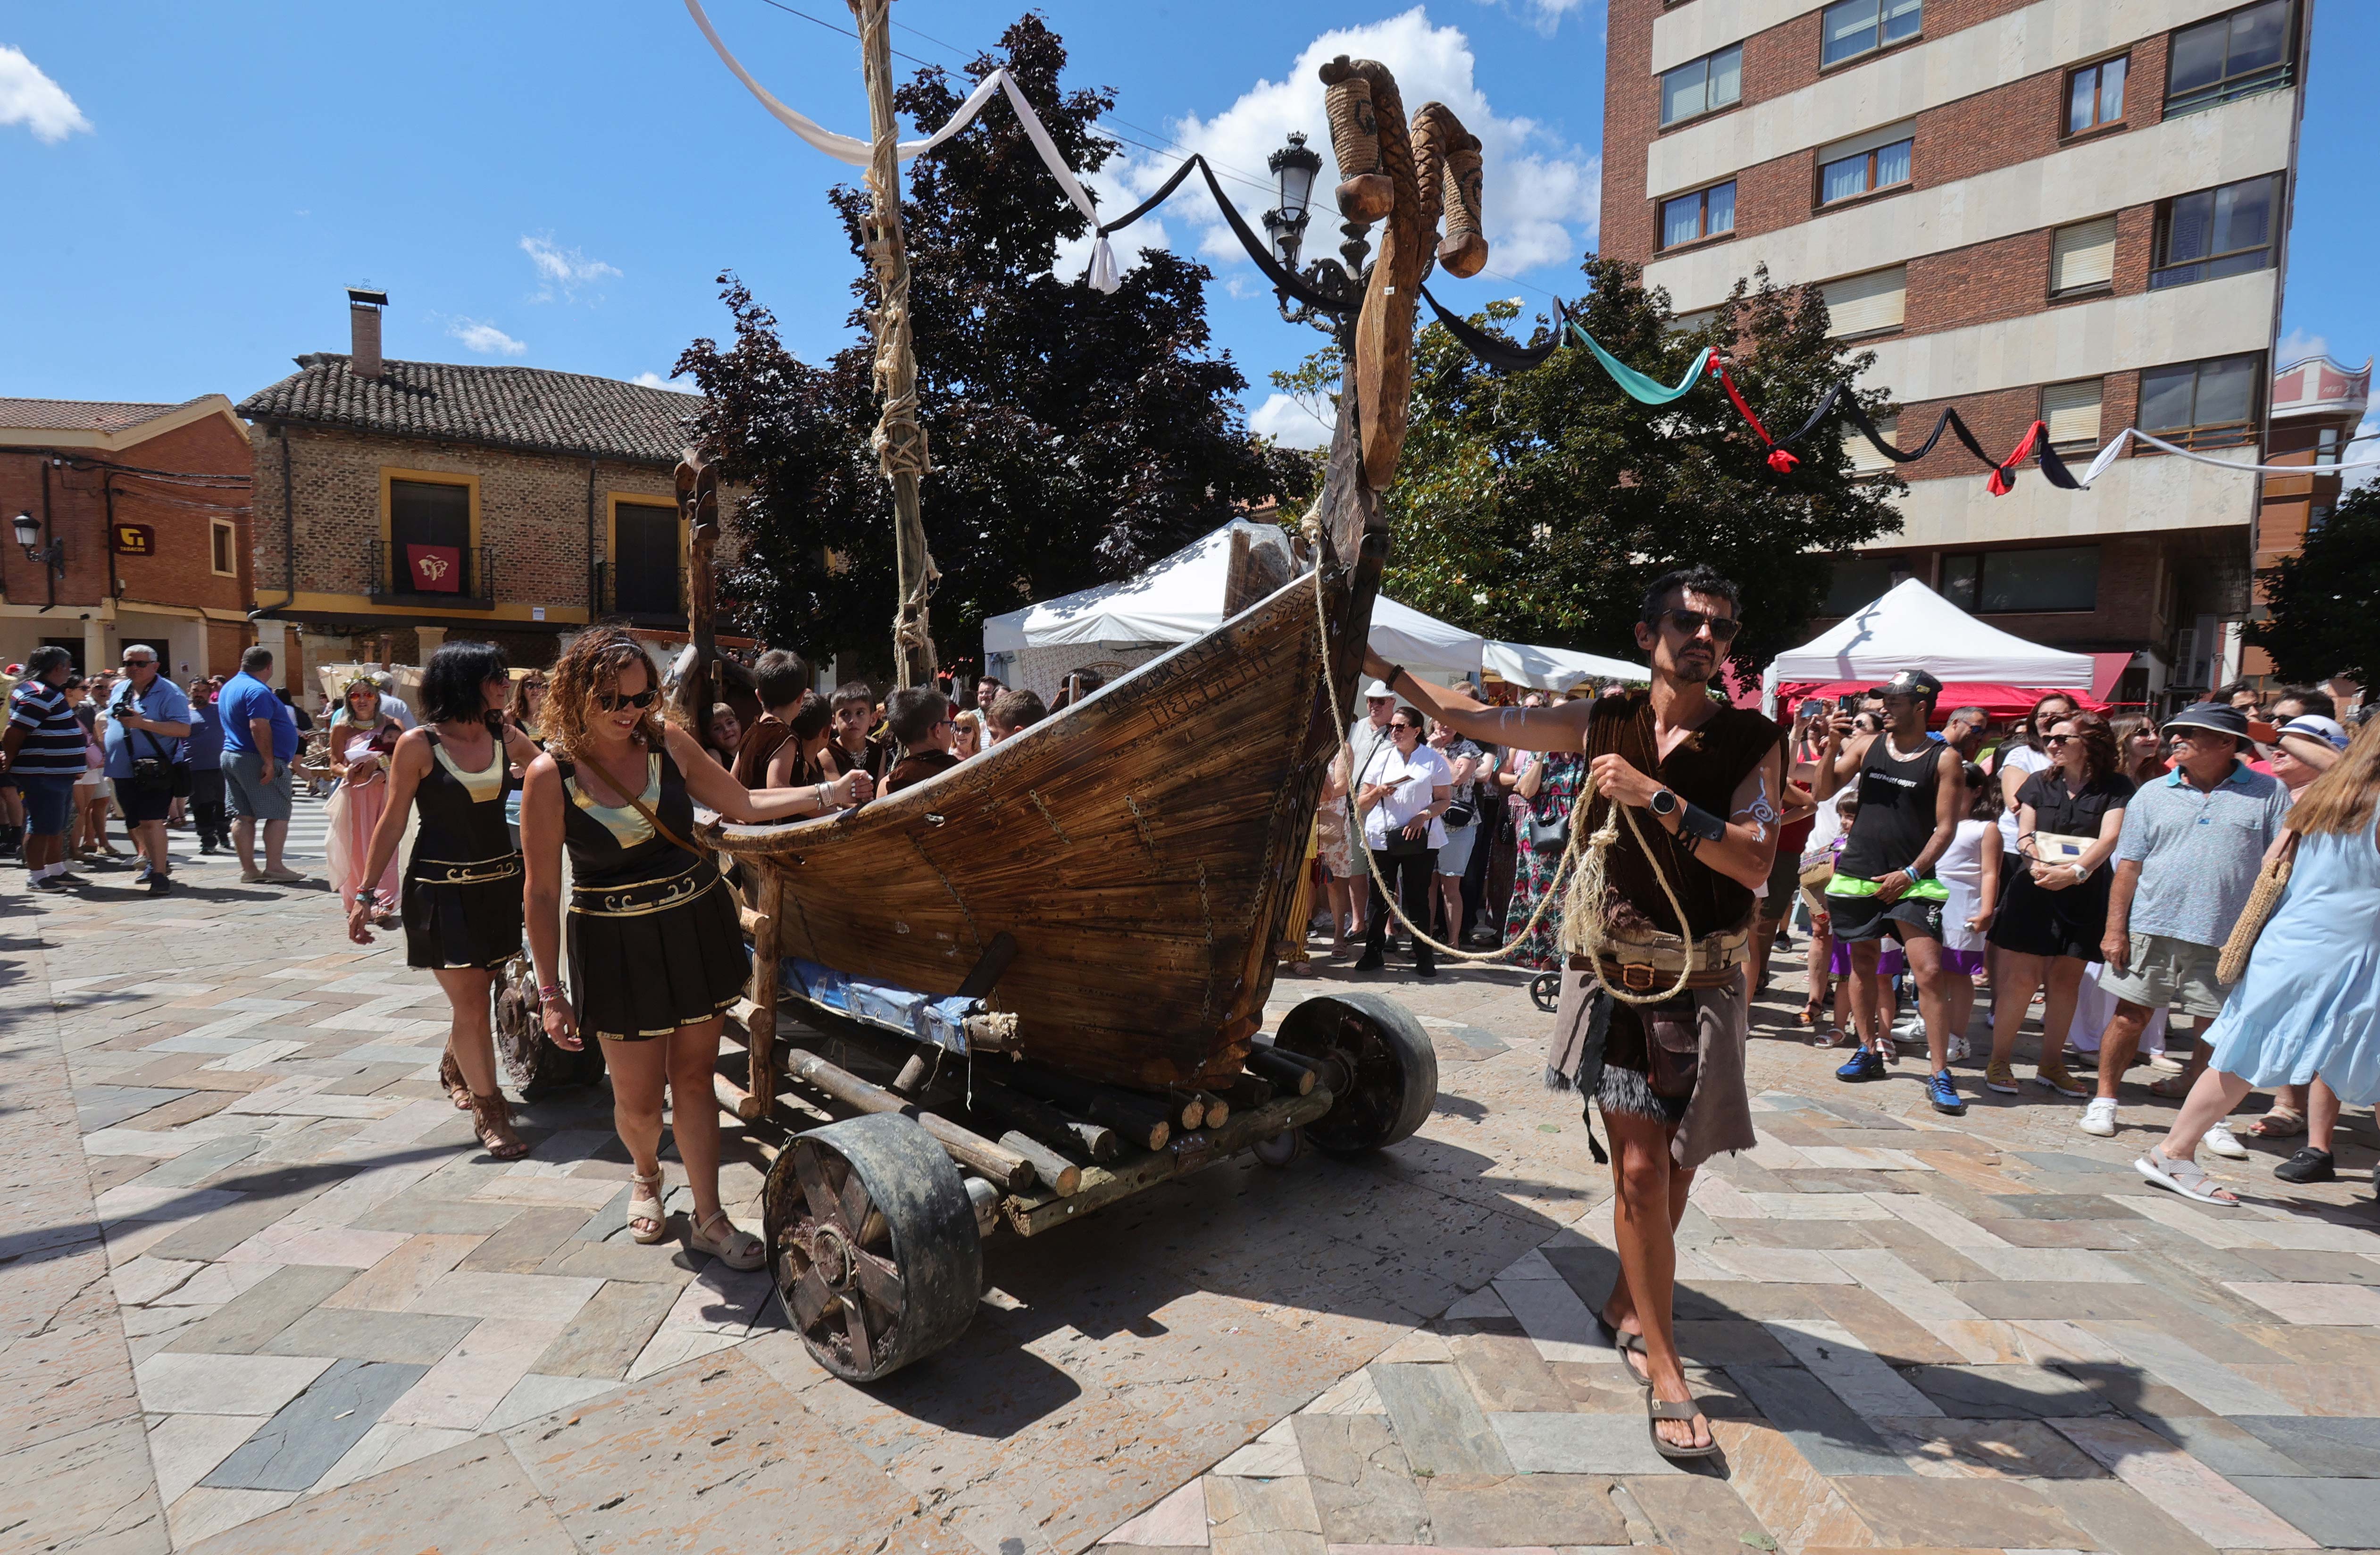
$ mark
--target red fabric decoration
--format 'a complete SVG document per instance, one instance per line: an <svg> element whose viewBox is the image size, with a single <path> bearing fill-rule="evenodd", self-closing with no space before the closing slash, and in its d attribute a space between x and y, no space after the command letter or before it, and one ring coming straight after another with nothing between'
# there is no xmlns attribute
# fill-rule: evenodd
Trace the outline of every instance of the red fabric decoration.
<svg viewBox="0 0 2380 1555"><path fill-rule="evenodd" d="M2012 489L2011 472L2031 454L2037 441L2046 435L2046 422L2036 419L2031 425L2017 446L2004 462L1995 468L1987 482L1987 488L1994 496L2007 495Z"/></svg>
<svg viewBox="0 0 2380 1555"><path fill-rule="evenodd" d="M462 592L462 552L458 547L407 543L405 548L407 575L413 592Z"/></svg>
<svg viewBox="0 0 2380 1555"><path fill-rule="evenodd" d="M1735 407L1768 449L1767 462L1770 468L1779 473L1790 473L1799 463L1798 458L1787 450L1779 447L1742 395L1722 359L1717 366L1718 376Z"/></svg>

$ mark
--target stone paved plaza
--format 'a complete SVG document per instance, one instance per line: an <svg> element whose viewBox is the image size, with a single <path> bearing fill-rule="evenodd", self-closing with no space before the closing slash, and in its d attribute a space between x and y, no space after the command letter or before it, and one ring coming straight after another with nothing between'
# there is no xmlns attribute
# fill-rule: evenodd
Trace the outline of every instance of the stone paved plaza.
<svg viewBox="0 0 2380 1555"><path fill-rule="evenodd" d="M1650 1451L1640 1395L1590 1318L1612 1280L1609 1177L1590 1160L1574 1107L1537 1085L1546 1018L1508 971L1378 978L1424 1017L1441 1056L1441 1098L1421 1136L1370 1162L1225 1163L1034 1242L987 1245L988 1294L959 1343L880 1386L854 1390L813 1367L757 1276L625 1237L625 1165L601 1089L526 1108L527 1161L490 1162L434 1082L443 1002L395 942L352 947L323 889L249 886L176 832L184 890L152 900L117 869L55 899L0 876L0 1140L18 1211L0 1241L0 1550L939 1550L953 1554L1404 1555L1415 1550L1901 1549L2154 1552L2380 1547L2380 1219L2372 1204L2373 1123L2355 1113L2338 1185L2289 1190L2268 1174L2286 1145L2216 1172L2251 1202L2223 1212L2154 1195L2128 1165L2172 1107L2128 1083L2119 1138L2076 1132L2077 1103L1985 1095L1972 1063L1964 1119L1925 1109L1911 1061L1887 1084L1845 1087L1767 1002L1751 1050L1761 1146L1703 1173L1681 1235L1680 1335L1725 1456L1684 1470ZM747 1225L777 1129L729 1129L725 1197ZM319 877L319 812L305 810L291 861ZM1277 985L1274 1012L1342 978L1328 970Z"/></svg>

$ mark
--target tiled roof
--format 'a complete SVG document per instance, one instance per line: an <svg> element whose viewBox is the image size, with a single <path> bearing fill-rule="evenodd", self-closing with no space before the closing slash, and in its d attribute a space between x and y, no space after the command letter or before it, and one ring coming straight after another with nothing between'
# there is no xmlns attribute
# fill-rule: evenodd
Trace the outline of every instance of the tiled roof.
<svg viewBox="0 0 2380 1555"><path fill-rule="evenodd" d="M76 431L119 431L133 428L196 402L164 403L103 402L0 397L0 429Z"/></svg>
<svg viewBox="0 0 2380 1555"><path fill-rule="evenodd" d="M240 402L237 413L249 419L358 430L410 438L657 463L674 463L690 439L683 421L701 407L696 396L612 379L529 368L388 360L380 379L360 379L349 371L345 354L319 353L296 358L300 371Z"/></svg>

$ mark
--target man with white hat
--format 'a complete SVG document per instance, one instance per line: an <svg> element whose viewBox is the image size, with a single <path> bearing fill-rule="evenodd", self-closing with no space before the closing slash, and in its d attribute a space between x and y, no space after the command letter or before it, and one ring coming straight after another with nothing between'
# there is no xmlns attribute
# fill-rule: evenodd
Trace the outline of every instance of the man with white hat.
<svg viewBox="0 0 2380 1555"><path fill-rule="evenodd" d="M1399 699L1379 679L1368 679L1363 689L1367 715L1352 723L1347 740L1352 753L1350 783L1350 798L1379 751L1392 744L1389 726ZM1388 917L1387 902L1376 881L1369 887L1364 919L1366 927ZM1392 942L1396 938L1392 929L1390 937Z"/></svg>
<svg viewBox="0 0 2380 1555"><path fill-rule="evenodd" d="M2244 711L2225 703L2199 702L2181 709L2164 726L2174 750L2173 771L2142 784L2127 807L2116 852L2099 983L2119 1003L2101 1039L2095 1099L2087 1104L2079 1127L2101 1137L2117 1132L2118 1085L2136 1052L2145 1024L2155 1008L2172 1006L2205 1020L2220 1014L2225 992L2216 972L2221 948L2254 885L2264 853L2278 835L2290 801L2283 784L2246 764L2252 725Z"/></svg>

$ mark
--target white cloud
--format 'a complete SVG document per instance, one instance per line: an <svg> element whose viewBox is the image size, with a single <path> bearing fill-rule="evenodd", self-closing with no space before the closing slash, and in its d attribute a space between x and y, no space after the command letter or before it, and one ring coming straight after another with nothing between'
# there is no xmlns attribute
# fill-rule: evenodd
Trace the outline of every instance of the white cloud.
<svg viewBox="0 0 2380 1555"><path fill-rule="evenodd" d="M492 323L458 317L450 324L448 333L470 350L483 354L521 355L528 349L525 342L512 337Z"/></svg>
<svg viewBox="0 0 2380 1555"><path fill-rule="evenodd" d="M0 44L0 127L25 124L38 140L54 145L76 131L91 132L93 128L68 94L16 47Z"/></svg>
<svg viewBox="0 0 2380 1555"><path fill-rule="evenodd" d="M2329 346L2326 337L2318 334L2310 334L2301 329L2293 329L2287 333L2278 345L2277 363L2282 366L2293 364L2313 357L2329 355Z"/></svg>
<svg viewBox="0 0 2380 1555"><path fill-rule="evenodd" d="M603 261L588 259L578 248L562 249L550 237L522 236L518 247L528 255L542 284L531 301L552 301L558 294L564 301L575 300L579 289L607 278L620 278L623 272Z"/></svg>
<svg viewBox="0 0 2380 1555"><path fill-rule="evenodd" d="M690 383L674 382L664 378L656 372L650 370L639 373L631 381L638 385L690 395L698 395L700 391Z"/></svg>
<svg viewBox="0 0 2380 1555"><path fill-rule="evenodd" d="M1564 18L1572 13L1600 8L1600 0L1526 0L1522 7L1529 16L1536 30L1546 36L1553 35Z"/></svg>
<svg viewBox="0 0 2380 1555"><path fill-rule="evenodd" d="M1284 447L1310 449L1327 448L1332 436L1332 428L1317 417L1313 411L1288 395L1276 392L1248 418L1252 432L1269 438Z"/></svg>
<svg viewBox="0 0 2380 1555"><path fill-rule="evenodd" d="M1574 261L1595 243L1599 208L1600 159L1526 117L1499 115L1475 80L1476 58L1461 28L1433 26L1422 6L1381 21L1325 32L1305 47L1281 80L1262 79L1209 119L1194 115L1174 122L1170 132L1183 146L1205 153L1253 228L1270 202L1267 159L1292 130L1303 130L1326 164L1316 183L1314 214L1305 243L1308 256L1333 251L1340 238L1331 190L1338 181L1318 67L1339 55L1381 59L1396 75L1408 115L1427 100L1444 102L1484 145L1486 232L1491 242L1490 268L1505 274ZM1202 257L1228 264L1241 260L1243 251L1195 177L1167 204L1166 211L1196 225ZM1182 152L1172 150L1121 164L1122 205L1110 179L1099 179L1107 209L1119 210L1153 192L1179 163ZM1144 225L1118 236L1120 260L1149 242ZM1540 12L1567 10L1574 0L1534 0ZM1262 189L1233 178L1233 173L1262 182Z"/></svg>

